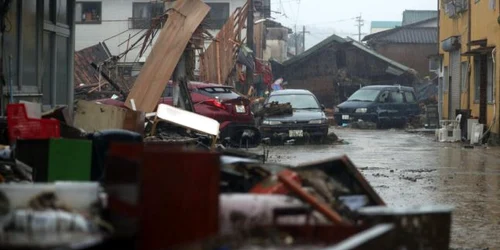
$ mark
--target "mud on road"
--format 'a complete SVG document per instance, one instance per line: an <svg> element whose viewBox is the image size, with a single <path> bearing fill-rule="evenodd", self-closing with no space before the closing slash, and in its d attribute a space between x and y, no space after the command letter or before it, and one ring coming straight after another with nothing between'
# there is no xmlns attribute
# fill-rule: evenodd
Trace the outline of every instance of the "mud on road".
<svg viewBox="0 0 500 250"><path fill-rule="evenodd" d="M438 143L434 141L432 136L407 133L403 131L385 130L378 131L370 130L337 129L333 131L348 143L343 145L295 145L271 147L269 161L293 165L338 156L345 154L351 159L389 206L402 207L439 204L453 205L455 209L453 213L452 236L452 247L467 249L500 249L500 148L483 148L465 149L459 144Z"/></svg>

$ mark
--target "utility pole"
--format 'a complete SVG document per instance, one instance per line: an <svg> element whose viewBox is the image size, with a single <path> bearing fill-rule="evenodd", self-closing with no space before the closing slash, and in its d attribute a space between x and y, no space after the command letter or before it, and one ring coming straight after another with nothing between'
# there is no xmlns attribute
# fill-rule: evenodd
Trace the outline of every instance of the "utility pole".
<svg viewBox="0 0 500 250"><path fill-rule="evenodd" d="M247 45L253 52L255 55L254 40L254 9L253 0L248 0L248 7L247 28L247 35L246 33L247 41ZM246 83L248 88L250 88L253 84L253 71L250 67L246 67Z"/></svg>
<svg viewBox="0 0 500 250"><path fill-rule="evenodd" d="M295 47L295 55L298 55L299 54L298 47L299 47L298 44L298 36L297 29L297 25L295 25L294 37Z"/></svg>
<svg viewBox="0 0 500 250"><path fill-rule="evenodd" d="M361 12L360 14L357 18L356 16L356 22L357 22L356 26L358 27L358 42L361 42L361 34L362 36L361 29L363 25L364 27L364 20L362 18Z"/></svg>
<svg viewBox="0 0 500 250"><path fill-rule="evenodd" d="M306 29L305 25L303 26L302 37L303 35L302 40L302 49L303 47L302 52L306 51L305 50L305 39Z"/></svg>
<svg viewBox="0 0 500 250"><path fill-rule="evenodd" d="M303 44L302 48L303 48L302 52L306 51L305 50L305 36L306 32L308 34L311 32L307 31L306 30L305 24L303 27L302 36L302 46Z"/></svg>

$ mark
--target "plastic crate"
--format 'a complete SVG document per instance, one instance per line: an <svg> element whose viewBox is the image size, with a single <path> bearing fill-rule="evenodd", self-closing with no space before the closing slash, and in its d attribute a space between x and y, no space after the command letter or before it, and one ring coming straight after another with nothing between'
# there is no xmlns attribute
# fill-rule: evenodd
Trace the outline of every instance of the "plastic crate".
<svg viewBox="0 0 500 250"><path fill-rule="evenodd" d="M26 108L24 104L7 104L7 119L9 138L11 143L18 139L37 139L60 138L60 121L53 119L36 119L27 117Z"/></svg>

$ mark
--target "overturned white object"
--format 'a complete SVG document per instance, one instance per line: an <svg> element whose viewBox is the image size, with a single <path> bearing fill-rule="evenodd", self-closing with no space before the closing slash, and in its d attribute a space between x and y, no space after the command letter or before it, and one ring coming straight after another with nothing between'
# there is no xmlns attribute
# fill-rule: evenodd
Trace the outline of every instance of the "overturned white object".
<svg viewBox="0 0 500 250"><path fill-rule="evenodd" d="M483 136L484 128L484 124L474 123L472 126L472 130L470 142L471 145L478 144L480 143Z"/></svg>
<svg viewBox="0 0 500 250"><path fill-rule="evenodd" d="M157 111L157 117L162 120L190 129L203 133L214 136L218 136L219 132L219 128L220 124L214 119L181 109L169 105L163 104L159 104Z"/></svg>

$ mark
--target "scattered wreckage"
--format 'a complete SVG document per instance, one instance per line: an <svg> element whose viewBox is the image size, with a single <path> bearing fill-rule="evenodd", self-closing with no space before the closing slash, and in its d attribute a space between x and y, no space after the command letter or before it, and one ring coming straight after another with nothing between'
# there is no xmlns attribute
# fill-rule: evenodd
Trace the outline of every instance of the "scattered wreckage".
<svg viewBox="0 0 500 250"><path fill-rule="evenodd" d="M8 104L8 146L0 150L0 233L0 249L139 249L146 250L169 249L380 249L448 249L450 239L451 209L447 207L398 210L390 209L346 156L294 167L266 162L266 146L262 156L217 145L221 122L216 119L158 102L194 32L208 13L210 7L198 0L177 0L171 10L155 45L130 93L122 93L127 108L80 100L76 103L74 113L62 107L42 115L39 103ZM303 106L304 111L313 109L318 116L311 125L319 125L322 136L326 136L328 125L321 106L315 101L315 106ZM191 106L191 95L181 73L174 75L175 88L179 87L183 101L176 104ZM291 105L270 105L271 116L282 114L295 115L297 106L290 100ZM213 109L234 105L234 112L243 111L239 103L210 100ZM226 27L232 28L235 20L242 27L244 18L233 16ZM228 58L235 52L235 44L227 53ZM301 136L298 129L288 137ZM254 137L248 130L241 137ZM243 103L245 113L249 112L249 104ZM203 60L209 62L213 58L206 54ZM228 76L218 73L215 78L222 79ZM229 62L224 68L233 67Z"/></svg>
<svg viewBox="0 0 500 250"><path fill-rule="evenodd" d="M2 172L11 177L4 182L25 182L18 184L0 184L1 223L5 237L0 238L0 248L5 249L27 248L73 246L86 241L87 247L102 247L126 249L211 249L223 247L233 249L367 249L371 246L384 249L448 249L450 235L451 209L446 207L417 208L402 210L388 208L383 201L347 157L335 158L294 167L264 162L266 158L243 151L226 150L215 145L215 137L218 132L218 122L210 118L160 103L155 114L148 115L151 136L145 137L139 133L121 129L103 130L87 133L78 139L51 138L32 140L18 136L14 139L15 150L4 149L6 163ZM194 143L145 139L172 129L160 130L167 124L184 129L185 133L205 134L207 141L201 146L199 139ZM39 142L49 143L49 165L32 154L44 155ZM99 106L99 112L94 116L93 126L100 125L100 113L107 114L100 104L86 103ZM119 116L118 107L112 107L116 120L133 116ZM82 165L82 154L87 157L87 167ZM33 236L27 242L27 231ZM60 152L54 156L50 151Z"/></svg>
<svg viewBox="0 0 500 250"><path fill-rule="evenodd" d="M260 133L255 124L254 118L251 112L250 101L245 97L235 92L232 87L224 85L196 82L191 81L187 83L188 89L195 113L217 120L220 124L220 138L227 142L233 147L255 147L259 145L261 138ZM173 83L169 82L165 91L159 100L159 104L166 104L174 106L173 94L174 88ZM126 108L125 103L121 101L109 98L105 99L95 100L99 103Z"/></svg>

